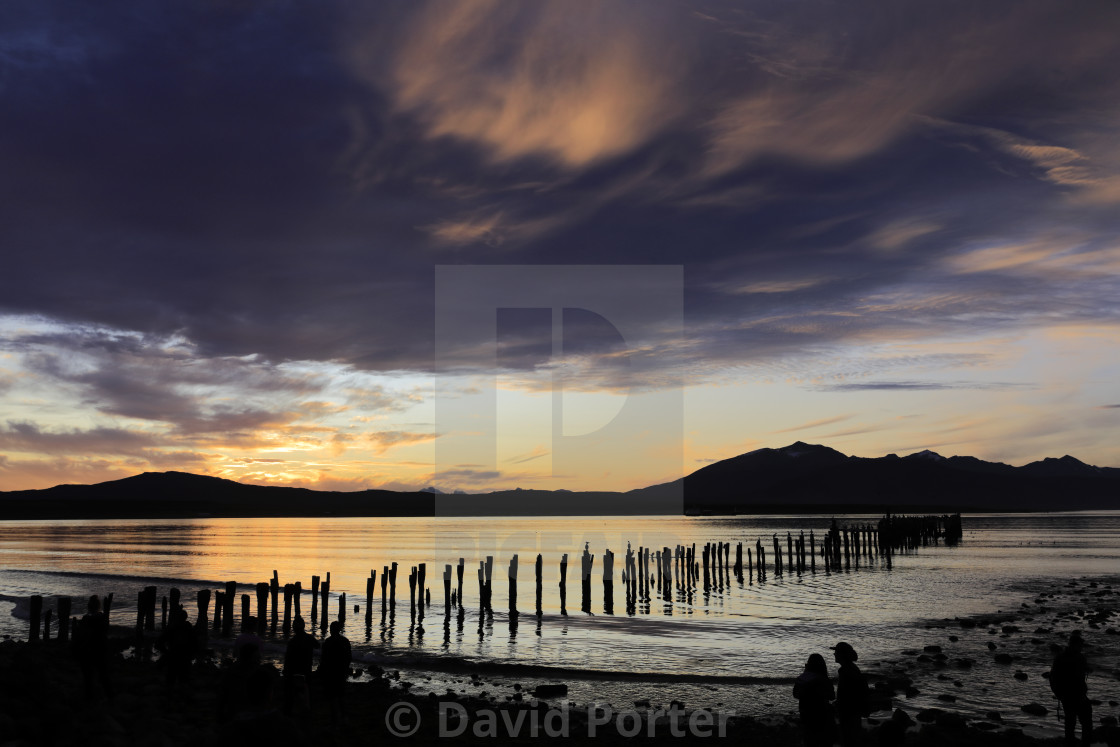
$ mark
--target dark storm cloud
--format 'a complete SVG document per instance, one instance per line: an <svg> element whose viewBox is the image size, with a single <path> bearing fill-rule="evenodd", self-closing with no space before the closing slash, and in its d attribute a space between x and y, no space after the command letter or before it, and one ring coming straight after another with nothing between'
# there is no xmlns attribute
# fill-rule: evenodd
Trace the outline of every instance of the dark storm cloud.
<svg viewBox="0 0 1120 747"><path fill-rule="evenodd" d="M374 370L428 370L432 357L432 277L435 264L685 264L688 344L664 353L691 366L771 360L853 339L1012 328L1043 319L1076 322L1116 321L1115 243L1120 170L1114 148L1120 6L1104 2L846 4L622 3L603 5L468 3L402 6L99 3L94 10L41 1L0 10L0 222L4 248L0 309L189 340L195 355L345 362ZM261 426L269 416L251 408L204 412L160 377L118 362L78 374L41 359L38 368L88 390L105 412L168 421L193 431ZM514 346L510 357L531 361L540 350Z"/></svg>

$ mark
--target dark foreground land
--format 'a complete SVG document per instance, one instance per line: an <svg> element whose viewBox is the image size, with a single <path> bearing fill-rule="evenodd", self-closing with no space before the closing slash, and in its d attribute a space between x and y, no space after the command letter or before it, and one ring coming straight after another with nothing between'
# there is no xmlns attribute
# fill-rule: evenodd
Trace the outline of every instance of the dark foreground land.
<svg viewBox="0 0 1120 747"><path fill-rule="evenodd" d="M0 746L103 745L169 746L174 745L367 745L405 742L451 744L531 743L541 739L564 743L612 744L652 742L753 745L801 745L805 743L795 715L783 712L761 717L729 717L722 730L706 710L689 710L671 715L653 713L659 706L635 703L642 725L605 718L592 730L585 704L569 703L563 695L501 690L471 674L471 692L419 695L399 674L372 667L355 670L345 689L346 719L335 724L318 681L312 682L309 701L297 700L292 716L283 714L283 685L278 673L266 663L249 694L228 655L228 641L214 641L221 647L205 651L192 666L189 687L169 691L160 662L135 651L137 638L121 627L110 640L113 699L86 700L81 674L67 643L0 641ZM1094 744L1120 745L1120 732L1114 714L1120 703L1107 700L1120 671L1115 667L1120 638L1111 625L1117 594L1111 585L1083 581L1043 592L1034 591L1018 610L980 618L952 619L925 625L927 635L943 638L945 645L901 652L898 658L865 666L881 708L866 723L866 745L930 747L946 745L1013 747L1064 744L1060 737L1041 739L1026 735L1015 725L1030 723L1029 706L1013 713L980 715L968 710L969 693L981 691L992 677L1011 679L1020 665L1038 677L1055 645L1073 629L1084 630L1092 646L1091 659L1099 667L1089 693L1096 696ZM440 709L463 713L466 723L457 735L441 734ZM952 681L957 696L937 698L934 708L913 705L939 685ZM567 706L568 721L546 715ZM404 738L390 729L409 731L419 718L417 732ZM444 718L444 728L459 731L455 718ZM997 669L984 668L983 656L992 659Z"/></svg>

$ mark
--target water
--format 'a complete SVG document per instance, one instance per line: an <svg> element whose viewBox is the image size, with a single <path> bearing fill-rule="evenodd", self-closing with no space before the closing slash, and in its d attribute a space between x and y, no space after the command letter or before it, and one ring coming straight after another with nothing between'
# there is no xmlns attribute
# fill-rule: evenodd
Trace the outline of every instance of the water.
<svg viewBox="0 0 1120 747"><path fill-rule="evenodd" d="M281 585L299 580L304 585L303 614L309 615L311 576L331 574L331 617L336 616L338 593L347 593L347 632L357 652L440 670L430 687L464 689L459 667L491 672L498 684L565 679L573 684L572 698L627 700L648 697L656 704L677 696L690 705L718 705L755 713L795 708L787 688L809 652L822 652L842 638L856 644L863 662L897 661L901 649L946 642L946 631L925 626L950 618L1015 609L1037 589L1078 577L1106 577L1120 568L1120 512L965 516L963 542L958 546L932 545L898 556L889 570L882 559L863 559L849 571L772 575L764 582L730 579L710 590L655 599L628 615L621 575L626 544L654 547L744 541L744 553L759 538L812 529L822 538L830 519L806 517L715 517L206 519L106 521L23 521L0 524L0 633L25 638L26 623L10 614L16 601L31 594L68 595L80 599L92 593L115 593L114 620L122 625L134 621L136 591L155 583L163 596L171 585L181 588L193 617L194 592L236 580L241 594L278 571ZM1039 678L1026 686L994 680L972 707L1017 708L1025 696L1047 697ZM464 615L444 616L442 575L445 562L453 564L464 557ZM425 562L432 604L419 621L409 617L408 571ZM494 556L492 618L479 616L477 569L486 555ZM383 566L399 563L396 613L381 617L380 580ZM594 556L591 615L581 611L580 555L586 542ZM606 547L615 552L614 615L604 613L601 558ZM519 555L519 618L513 627L507 613L507 566L513 554ZM543 616L534 615L534 560L543 555ZM371 568L378 572L372 626L365 626L365 587ZM568 553L567 616L560 614L559 569L561 554ZM623 685L594 679L599 672L631 675ZM840 524L873 522L878 516L839 516Z"/></svg>

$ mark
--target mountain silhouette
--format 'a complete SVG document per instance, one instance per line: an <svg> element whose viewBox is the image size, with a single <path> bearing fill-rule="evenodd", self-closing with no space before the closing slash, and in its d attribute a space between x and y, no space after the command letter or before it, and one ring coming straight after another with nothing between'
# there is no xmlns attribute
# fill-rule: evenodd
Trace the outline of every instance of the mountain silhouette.
<svg viewBox="0 0 1120 747"><path fill-rule="evenodd" d="M1023 511L1120 509L1120 469L1091 466L1071 456L1048 458L1018 467L968 456L946 457L928 450L901 457L891 454L876 458L849 456L829 447L798 442L779 448L763 448L705 466L677 481L629 491L510 490L481 494L444 494L431 487L415 492L376 490L338 492L289 487L249 485L221 478L178 472L148 473L92 485L61 485L46 489L0 492L0 515L4 518L128 518L295 516L433 516L438 508L442 515L579 515L671 513L784 513L880 511Z"/></svg>

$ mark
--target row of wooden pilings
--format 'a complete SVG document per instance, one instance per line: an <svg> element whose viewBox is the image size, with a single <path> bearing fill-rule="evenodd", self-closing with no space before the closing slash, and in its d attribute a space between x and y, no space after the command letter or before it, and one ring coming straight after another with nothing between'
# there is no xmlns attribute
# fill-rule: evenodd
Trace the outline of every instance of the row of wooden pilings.
<svg viewBox="0 0 1120 747"><path fill-rule="evenodd" d="M914 548L943 538L952 545L961 538L960 515L936 517L885 517L876 524L855 524L840 528L835 520L819 539L814 531L787 532L784 541L775 533L770 537L771 557L760 537L752 548L739 541L734 546L734 562L729 541L708 542L698 554L696 544L659 548L639 547L636 554L628 542L621 574L628 614L634 614L636 605L660 596L671 602L673 593L690 593L701 586L706 591L731 579L763 582L772 575L816 573L819 564L823 573L859 568L862 560L881 559L890 569L894 551ZM251 594L240 594L241 630L246 630L253 619L258 633L289 636L294 618L302 617L303 584L299 581L281 586L277 570L269 581L255 584L256 615ZM228 637L233 634L238 583L230 581L220 590L201 589L196 593L197 621L207 621L218 634ZM371 624L379 579L381 618L396 607L397 562L372 571L366 581L366 624ZM447 616L456 608L463 611L465 559L459 557L457 565L445 564L443 573L444 611ZM330 572L323 577L312 575L310 620L325 631L329 621ZM408 579L411 616L415 617L431 605L431 593L426 584L427 564L412 565ZM138 593L136 630L154 631L158 588L149 585ZM479 609L492 614L493 556L486 556L477 569ZM52 610L43 611L43 597L34 595L30 601L30 640L49 637ZM614 614L614 553L606 548L602 561L603 607L605 614ZM586 543L581 556L581 610L591 614L593 555ZM518 614L518 555L511 556L508 569L508 610ZM57 600L58 637L66 641L71 627L71 599L63 596ZM535 612L542 616L543 557L538 553L534 565ZM169 611L181 607L181 592L173 587L161 602L161 625L166 625ZM561 614L567 615L567 589L568 553L560 561L559 589ZM347 607L345 592L337 598L337 619L345 622ZM101 602L107 617L112 605L112 593ZM210 602L214 601L213 621L209 623Z"/></svg>

